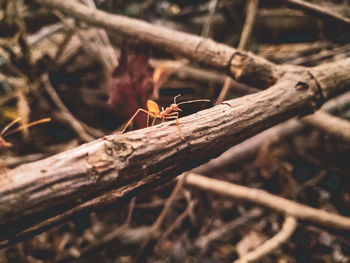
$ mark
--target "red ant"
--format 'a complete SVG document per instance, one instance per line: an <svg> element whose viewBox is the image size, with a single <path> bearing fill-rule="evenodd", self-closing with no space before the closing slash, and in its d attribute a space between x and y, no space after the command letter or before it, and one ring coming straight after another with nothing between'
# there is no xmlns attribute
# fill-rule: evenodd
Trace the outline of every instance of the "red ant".
<svg viewBox="0 0 350 263"><path fill-rule="evenodd" d="M18 123L21 119L22 118L18 118L14 120L13 121L3 128L0 134L0 148L11 147L12 145L11 143L6 141L4 138L5 134L14 124ZM41 123L45 123L51 121L51 118L45 118L23 125L22 125L8 132L6 135L7 136L14 133L22 130L27 128Z"/></svg>
<svg viewBox="0 0 350 263"><path fill-rule="evenodd" d="M121 133L123 133L131 123L136 116L141 111L147 114L147 128L148 126L150 116L154 118L152 122L151 127L155 124L156 119L162 119L162 123L166 119L176 119L176 125L178 125L179 121L179 112L177 111L182 111L178 106L182 104L205 101L206 102L210 102L210 100L206 99L193 100L181 102L177 104L176 102L176 98L180 96L182 95L180 94L174 97L174 103L164 109L162 106L162 110L161 112L157 103L151 100L147 100L147 110L140 108L134 114L127 123Z"/></svg>

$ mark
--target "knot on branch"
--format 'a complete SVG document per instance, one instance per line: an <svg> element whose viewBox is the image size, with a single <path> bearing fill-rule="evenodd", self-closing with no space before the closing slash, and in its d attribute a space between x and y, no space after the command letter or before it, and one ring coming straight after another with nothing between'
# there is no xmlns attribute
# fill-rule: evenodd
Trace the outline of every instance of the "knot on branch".
<svg viewBox="0 0 350 263"><path fill-rule="evenodd" d="M115 140L115 138L105 137L103 140L103 144L99 144L98 148L91 151L87 153L87 158L86 158L88 166L89 166L88 171L90 178L96 181L105 173L116 168L119 168L124 165L127 158L132 153L132 149L131 144L129 144L122 139ZM119 176L118 174L114 175L115 179Z"/></svg>
<svg viewBox="0 0 350 263"><path fill-rule="evenodd" d="M276 65L272 63L261 57L256 56L250 52L248 53L236 51L233 55L228 66L228 70L229 74L235 79L239 81L260 89L266 88L272 85L283 75L283 71Z"/></svg>
<svg viewBox="0 0 350 263"><path fill-rule="evenodd" d="M319 86L316 79L305 69L301 68L301 69L296 70L286 73L286 75L277 82L276 85L280 85L282 87L285 85L295 89L298 92L296 96L302 97L306 96L310 99L305 100L305 103L300 112L298 116L304 116L314 112L320 108L324 101L323 94L322 96L322 91Z"/></svg>

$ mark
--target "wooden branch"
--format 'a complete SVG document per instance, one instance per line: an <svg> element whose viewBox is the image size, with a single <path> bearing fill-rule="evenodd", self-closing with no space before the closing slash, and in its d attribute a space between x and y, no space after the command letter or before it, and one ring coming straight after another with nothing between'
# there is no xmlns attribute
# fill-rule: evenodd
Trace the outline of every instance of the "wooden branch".
<svg viewBox="0 0 350 263"><path fill-rule="evenodd" d="M281 80L274 86L266 90L233 100L227 101L217 106L180 119L180 127L170 122L150 128L106 137L40 161L23 165L0 176L0 241L0 245L6 246L22 235L15 236L22 231L24 236L37 232L68 219L73 214L109 204L145 187L158 185L219 155L232 146L277 123L299 114L307 109L312 110L321 103L320 87L325 87L328 96L349 88L350 79L336 79L331 82L331 76L336 75L331 69L336 70L340 76L339 70L350 71L350 59L330 65L322 76L317 67L312 69L314 74L323 77L317 81L307 73L301 72L297 75Z"/></svg>
<svg viewBox="0 0 350 263"><path fill-rule="evenodd" d="M296 118L295 118L279 124L256 135L233 147L218 157L199 167L193 170L195 173L206 174L226 166L240 163L245 160L251 159L255 157L261 147L269 140L279 140L281 141L292 135L297 133L304 129L307 125ZM320 111L334 112L339 110L342 111L350 106L350 92L347 92L327 102ZM303 118L312 118L312 115L309 115Z"/></svg>
<svg viewBox="0 0 350 263"><path fill-rule="evenodd" d="M102 27L111 33L124 36L128 38L136 39L160 49L171 53L189 58L195 61L225 70L232 76L237 79L252 86L261 87L267 87L273 84L285 73L284 67L276 65L266 60L251 53L237 50L229 46L215 42L213 40L155 25L139 20L112 14L99 10L94 10L76 2L67 0L35 0L44 6L59 10L67 14L83 21L91 25Z"/></svg>

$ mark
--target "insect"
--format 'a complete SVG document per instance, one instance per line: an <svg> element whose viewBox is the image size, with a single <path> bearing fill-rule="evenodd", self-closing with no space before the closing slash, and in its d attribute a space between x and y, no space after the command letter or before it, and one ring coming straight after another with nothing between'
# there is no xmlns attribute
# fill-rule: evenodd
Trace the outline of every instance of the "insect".
<svg viewBox="0 0 350 263"><path fill-rule="evenodd" d="M134 114L127 123L126 125L122 131L123 134L127 128L128 127L139 112L143 112L147 114L147 127L148 127L149 120L151 116L153 119L151 126L152 127L155 123L156 119L161 119L163 123L165 119L176 119L176 125L178 125L179 119L179 111L183 111L177 106L184 104L196 102L210 102L210 100L206 99L193 100L176 103L176 98L177 98L182 95L180 94L174 97L174 103L164 109L163 106L161 112L157 103L151 100L147 100L147 110L140 108Z"/></svg>
<svg viewBox="0 0 350 263"><path fill-rule="evenodd" d="M4 137L9 135L27 128L38 124L45 123L51 121L51 118L44 118L18 127L14 129L9 131L10 128L21 120L21 118L17 118L3 128L0 134L0 149L3 148L11 147L12 145L11 143L6 141L4 138Z"/></svg>

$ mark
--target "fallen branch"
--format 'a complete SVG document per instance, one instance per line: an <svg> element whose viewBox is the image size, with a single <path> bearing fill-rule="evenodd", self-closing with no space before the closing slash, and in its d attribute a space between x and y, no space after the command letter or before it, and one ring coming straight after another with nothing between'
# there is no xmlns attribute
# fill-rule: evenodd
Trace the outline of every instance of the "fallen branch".
<svg viewBox="0 0 350 263"><path fill-rule="evenodd" d="M220 168L254 158L264 143L268 140L279 140L281 141L286 138L303 130L307 125L296 118L283 122L254 136L235 146L230 149L217 158L212 160L205 164L193 170L195 173L206 174ZM347 92L328 102L320 109L329 112L335 112L339 111L341 112L350 106L350 92ZM312 119L312 115L304 117Z"/></svg>
<svg viewBox="0 0 350 263"><path fill-rule="evenodd" d="M128 38L136 39L160 49L167 51L173 54L189 58L195 61L225 70L236 79L253 86L260 87L267 87L275 83L285 72L285 66L278 66L261 57L255 55L249 52L239 51L229 46L215 42L213 40L155 25L139 20L112 14L99 10L94 10L76 2L65 0L35 0L44 6L59 10L67 14L83 21L90 25L102 27L112 34L122 35Z"/></svg>

